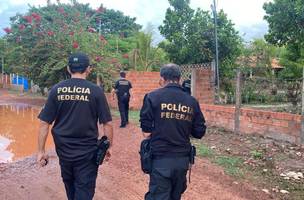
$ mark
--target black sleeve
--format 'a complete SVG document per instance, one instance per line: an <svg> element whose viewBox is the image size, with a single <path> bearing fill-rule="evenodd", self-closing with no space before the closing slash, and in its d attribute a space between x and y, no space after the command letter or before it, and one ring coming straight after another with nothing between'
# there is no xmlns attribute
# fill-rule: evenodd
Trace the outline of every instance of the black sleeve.
<svg viewBox="0 0 304 200"><path fill-rule="evenodd" d="M205 135L206 129L205 120L200 108L199 104L196 100L196 104L194 108L194 115L192 123L192 128L191 135L195 138L200 139Z"/></svg>
<svg viewBox="0 0 304 200"><path fill-rule="evenodd" d="M113 88L116 90L118 89L119 82L117 81L116 81Z"/></svg>
<svg viewBox="0 0 304 200"><path fill-rule="evenodd" d="M131 90L132 86L132 85L130 81L129 82L129 87Z"/></svg>
<svg viewBox="0 0 304 200"><path fill-rule="evenodd" d="M140 126L143 132L147 133L151 133L153 131L154 125L154 115L151 101L148 94L146 94L143 101L143 105L140 112Z"/></svg>
<svg viewBox="0 0 304 200"><path fill-rule="evenodd" d="M97 111L99 122L100 123L106 123L110 121L112 121L111 113L109 108L107 100L103 91L99 88L97 91L97 100L96 98Z"/></svg>
<svg viewBox="0 0 304 200"><path fill-rule="evenodd" d="M55 119L56 119L58 103L57 100L57 93L56 89L52 88L49 93L47 100L47 101L41 111L39 115L38 116L39 119L43 121L49 123L47 124L52 124Z"/></svg>

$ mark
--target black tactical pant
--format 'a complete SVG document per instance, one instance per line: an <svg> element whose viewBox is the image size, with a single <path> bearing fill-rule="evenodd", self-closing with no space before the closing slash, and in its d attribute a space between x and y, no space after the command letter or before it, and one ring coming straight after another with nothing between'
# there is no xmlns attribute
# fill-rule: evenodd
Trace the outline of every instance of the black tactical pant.
<svg viewBox="0 0 304 200"><path fill-rule="evenodd" d="M121 126L126 126L127 122L128 124L129 118L129 98L125 99L118 99L118 106L120 114L121 120Z"/></svg>
<svg viewBox="0 0 304 200"><path fill-rule="evenodd" d="M93 155L83 160L72 162L61 160L59 161L61 168L61 174L65 187L68 200L92 200L95 192L96 181L97 175L98 167L93 161Z"/></svg>
<svg viewBox="0 0 304 200"><path fill-rule="evenodd" d="M145 196L145 200L180 200L182 195L187 187L187 180L186 176L189 165L189 157L181 157L179 158L167 158L157 159L153 160L152 165L152 171L150 175L149 192Z"/></svg>

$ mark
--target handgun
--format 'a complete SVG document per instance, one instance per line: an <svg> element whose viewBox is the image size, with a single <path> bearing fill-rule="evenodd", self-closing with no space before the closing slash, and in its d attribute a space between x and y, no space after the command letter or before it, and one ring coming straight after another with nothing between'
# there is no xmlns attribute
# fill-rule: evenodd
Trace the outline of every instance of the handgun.
<svg viewBox="0 0 304 200"><path fill-rule="evenodd" d="M190 158L190 163L192 166L195 162L196 151L196 147L192 145L191 144Z"/></svg>
<svg viewBox="0 0 304 200"><path fill-rule="evenodd" d="M96 159L96 163L98 166L102 164L106 155L107 151L108 150L110 146L110 142L107 137L108 136L103 136L102 138L97 141L97 146Z"/></svg>

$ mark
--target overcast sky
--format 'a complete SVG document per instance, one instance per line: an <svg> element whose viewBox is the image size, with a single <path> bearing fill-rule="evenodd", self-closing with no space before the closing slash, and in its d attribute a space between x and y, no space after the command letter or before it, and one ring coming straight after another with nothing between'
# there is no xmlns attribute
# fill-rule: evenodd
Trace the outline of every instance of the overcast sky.
<svg viewBox="0 0 304 200"><path fill-rule="evenodd" d="M241 35L247 39L258 37L262 37L267 30L267 23L263 20L264 12L262 7L264 3L271 0L217 0L218 6L219 9L223 9L228 16L233 22L237 30L239 30ZM106 8L110 8L121 11L126 15L137 18L137 23L138 23L144 26L150 22L157 28L162 22L164 18L166 10L169 6L168 0L77 0L82 3L90 3L93 8L97 8L102 3ZM0 0L0 35L3 35L3 29L9 25L9 17L14 16L16 12L25 13L28 7L28 4L37 6L46 4L46 0L42 1L36 0ZM191 0L191 8L197 8L199 7L205 10L210 10L210 6L214 0ZM69 0L60 0L63 3L69 2ZM51 2L56 2L55 0L51 0Z"/></svg>

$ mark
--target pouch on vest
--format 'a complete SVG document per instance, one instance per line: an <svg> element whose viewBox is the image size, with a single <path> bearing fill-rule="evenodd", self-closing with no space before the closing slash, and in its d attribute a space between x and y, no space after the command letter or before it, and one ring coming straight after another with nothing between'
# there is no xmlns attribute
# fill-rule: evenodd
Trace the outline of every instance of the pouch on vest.
<svg viewBox="0 0 304 200"><path fill-rule="evenodd" d="M148 139L144 139L141 143L139 154L140 154L141 166L143 172L147 174L150 174L152 170L152 154L150 144L151 139L149 137Z"/></svg>

